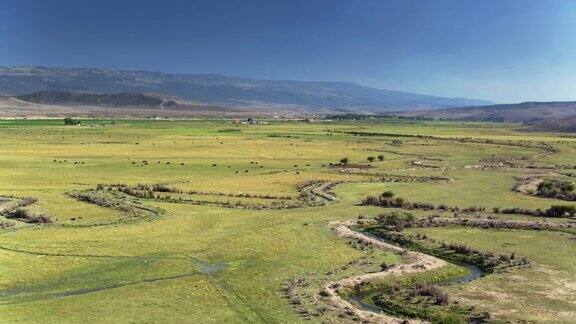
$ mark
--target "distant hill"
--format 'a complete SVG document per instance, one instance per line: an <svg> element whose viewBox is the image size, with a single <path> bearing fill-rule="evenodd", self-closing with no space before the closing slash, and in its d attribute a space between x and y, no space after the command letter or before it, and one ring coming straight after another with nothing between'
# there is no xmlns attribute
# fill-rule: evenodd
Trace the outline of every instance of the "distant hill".
<svg viewBox="0 0 576 324"><path fill-rule="evenodd" d="M30 94L17 96L18 99L29 102L43 104L56 105L75 106L79 105L86 106L121 107L161 108L167 108L176 105L176 101L172 100L168 100L160 96L138 93L127 93L109 94L89 93L66 91L41 91Z"/></svg>
<svg viewBox="0 0 576 324"><path fill-rule="evenodd" d="M565 132L576 133L576 116L569 116L571 117L559 118L554 118L541 121L535 123L529 126L527 129L532 131L551 132Z"/></svg>
<svg viewBox="0 0 576 324"><path fill-rule="evenodd" d="M69 116L95 118L130 118L134 117L143 118L173 118L211 116L227 116L234 117L251 116L255 114L266 114L255 111L249 111L242 109L236 109L232 107L224 107L183 102L173 98L166 98L154 95L127 93L105 95L90 93L58 92L40 92L17 97L0 95L0 118L41 118L45 117L60 118Z"/></svg>
<svg viewBox="0 0 576 324"><path fill-rule="evenodd" d="M406 112L399 114L409 117L421 117L439 119L473 121L512 122L534 123L540 121L562 118L572 116L576 116L576 102L523 102L525 103L492 105L479 107L466 107L445 109L430 111Z"/></svg>
<svg viewBox="0 0 576 324"><path fill-rule="evenodd" d="M449 98L370 88L347 82L325 82L262 80L214 75L175 74L143 71L126 71L92 68L4 67L0 67L0 94L18 96L47 91L67 91L111 94L124 93L153 93L161 95L178 97L192 102L233 107L272 107L279 109L305 108L309 111L348 111L383 112L395 110L415 110L491 104L487 101L461 98ZM112 104L121 98L110 98ZM88 101L96 99L85 97ZM70 98L74 101L79 98Z"/></svg>

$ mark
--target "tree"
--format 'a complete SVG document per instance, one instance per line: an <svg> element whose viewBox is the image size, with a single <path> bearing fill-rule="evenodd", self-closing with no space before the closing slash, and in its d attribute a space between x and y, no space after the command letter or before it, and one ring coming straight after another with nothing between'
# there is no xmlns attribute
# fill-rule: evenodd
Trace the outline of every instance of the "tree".
<svg viewBox="0 0 576 324"><path fill-rule="evenodd" d="M370 157L367 157L367 161L369 162L373 162L376 158L372 156L368 156Z"/></svg>
<svg viewBox="0 0 576 324"><path fill-rule="evenodd" d="M67 125L79 125L80 123L81 122L70 117L66 117L65 119L64 117L64 124Z"/></svg>
<svg viewBox="0 0 576 324"><path fill-rule="evenodd" d="M379 161L383 161L385 157L383 156L385 155L378 155L377 157Z"/></svg>
<svg viewBox="0 0 576 324"><path fill-rule="evenodd" d="M346 157L341 159L340 160L340 164L347 165L349 163L349 159Z"/></svg>

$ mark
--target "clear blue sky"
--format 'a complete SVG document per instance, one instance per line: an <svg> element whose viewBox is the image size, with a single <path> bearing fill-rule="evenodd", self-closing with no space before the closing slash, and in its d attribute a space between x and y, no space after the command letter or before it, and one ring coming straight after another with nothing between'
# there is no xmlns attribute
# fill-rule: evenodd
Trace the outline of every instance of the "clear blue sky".
<svg viewBox="0 0 576 324"><path fill-rule="evenodd" d="M394 0L259 0L165 1L101 0L96 1L70 0L0 0L0 65L38 65L68 67L98 67L149 70L183 73L211 73L259 78L340 81L352 81L369 86L447 96L471 97L503 102L534 100L576 100L576 1L563 0Z"/></svg>

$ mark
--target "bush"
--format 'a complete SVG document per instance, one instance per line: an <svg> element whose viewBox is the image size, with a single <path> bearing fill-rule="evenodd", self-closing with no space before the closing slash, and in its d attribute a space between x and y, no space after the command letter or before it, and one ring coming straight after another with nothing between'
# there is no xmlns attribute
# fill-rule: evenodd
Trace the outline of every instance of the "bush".
<svg viewBox="0 0 576 324"><path fill-rule="evenodd" d="M52 219L48 216L40 214L41 215L35 215L30 213L22 208L18 208L10 210L4 212L5 217L9 219L16 219L23 222L30 223L42 224L51 223Z"/></svg>
<svg viewBox="0 0 576 324"><path fill-rule="evenodd" d="M386 191L382 193L380 197L385 198L392 198L394 195L395 194L391 191Z"/></svg>
<svg viewBox="0 0 576 324"><path fill-rule="evenodd" d="M19 202L18 202L17 206L20 207L24 207L29 206L36 203L37 202L37 198L33 197L25 197Z"/></svg>
<svg viewBox="0 0 576 324"><path fill-rule="evenodd" d="M152 186L152 190L158 192L175 192L178 191L174 188L165 184L155 184Z"/></svg>
<svg viewBox="0 0 576 324"><path fill-rule="evenodd" d="M470 207L469 207L462 209L462 212L481 212L485 211L485 208L481 207L474 206Z"/></svg>
<svg viewBox="0 0 576 324"><path fill-rule="evenodd" d="M380 271L385 271L389 269L393 266L395 265L391 264L393 265L389 265L385 262L382 262L380 265Z"/></svg>
<svg viewBox="0 0 576 324"><path fill-rule="evenodd" d="M52 220L49 216L41 214L39 215L29 215L26 219L25 221L29 223L44 224L51 223L52 221Z"/></svg>
<svg viewBox="0 0 576 324"><path fill-rule="evenodd" d="M574 192L575 187L573 183L566 181L549 180L545 180L539 184L537 188L536 195L542 197L559 199L572 201L576 200L576 195Z"/></svg>
<svg viewBox="0 0 576 324"><path fill-rule="evenodd" d="M5 214L6 218L13 219L24 219L28 217L29 216L27 211L25 209L21 208L16 208L16 209L5 211Z"/></svg>
<svg viewBox="0 0 576 324"><path fill-rule="evenodd" d="M576 215L576 208L575 206L565 205L552 205L546 212L546 216L551 217L572 217Z"/></svg>
<svg viewBox="0 0 576 324"><path fill-rule="evenodd" d="M389 213L378 215L377 218L378 222L382 224L392 226L398 228L404 228L412 226L415 220L415 216L413 214L404 212L405 213L396 212L398 211L394 211Z"/></svg>
<svg viewBox="0 0 576 324"><path fill-rule="evenodd" d="M430 297L435 305L448 305L448 297L447 293L442 290L438 287L425 283L415 283L408 291L408 296L412 299L419 296L423 296Z"/></svg>

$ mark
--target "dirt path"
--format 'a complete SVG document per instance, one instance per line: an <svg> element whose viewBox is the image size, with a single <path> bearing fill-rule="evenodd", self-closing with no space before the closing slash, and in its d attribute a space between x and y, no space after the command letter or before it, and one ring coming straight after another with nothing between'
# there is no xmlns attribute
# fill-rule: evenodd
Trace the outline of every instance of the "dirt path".
<svg viewBox="0 0 576 324"><path fill-rule="evenodd" d="M363 322L378 323L421 323L424 321L412 319L407 320L379 313L372 312L360 309L340 296L340 292L352 290L355 290L371 282L383 279L389 276L421 272L437 269L447 265L445 261L423 253L408 251L405 249L376 239L355 231L351 229L352 226L373 224L375 220L348 220L350 221L332 222L329 224L339 236L353 240L361 244L369 245L382 250L397 253L404 253L406 262L402 264L393 266L386 270L381 272L365 274L347 278L336 281L328 282L320 293L315 297L319 300L326 302L333 307L341 310L348 315L356 318Z"/></svg>

